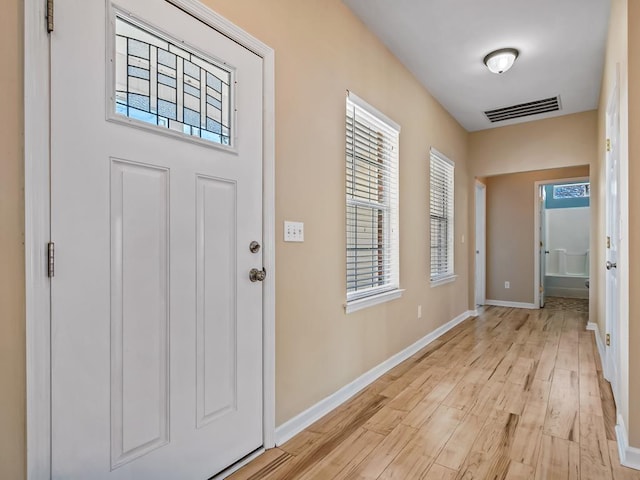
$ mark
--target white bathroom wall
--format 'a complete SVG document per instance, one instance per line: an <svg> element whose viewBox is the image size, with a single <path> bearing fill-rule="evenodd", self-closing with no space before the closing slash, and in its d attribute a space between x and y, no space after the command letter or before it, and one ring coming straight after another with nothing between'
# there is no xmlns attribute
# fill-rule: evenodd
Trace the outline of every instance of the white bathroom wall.
<svg viewBox="0 0 640 480"><path fill-rule="evenodd" d="M589 276L588 271L589 258L587 254L589 247L589 234L590 216L589 207L574 207L572 208L556 208L546 209L545 213L546 235L547 239L546 248L551 252L546 257L547 263L546 267L545 290L548 296L583 298L588 298L588 290L585 283ZM556 249L562 249L567 252L563 259Z"/></svg>
<svg viewBox="0 0 640 480"><path fill-rule="evenodd" d="M589 248L590 211L588 207L577 207L573 208L559 208L547 209L545 213L546 217L547 249L551 251L555 249L566 249L567 253L585 253Z"/></svg>

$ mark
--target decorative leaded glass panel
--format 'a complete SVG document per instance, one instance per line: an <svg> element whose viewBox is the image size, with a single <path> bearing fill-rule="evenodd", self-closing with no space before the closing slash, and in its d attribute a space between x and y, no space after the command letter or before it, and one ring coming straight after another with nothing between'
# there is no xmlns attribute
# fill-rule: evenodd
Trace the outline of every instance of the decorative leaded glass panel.
<svg viewBox="0 0 640 480"><path fill-rule="evenodd" d="M116 16L115 97L115 112L120 115L201 138L221 145L231 145L231 107L230 103L231 73L202 55L184 50L184 46L168 41L161 35Z"/></svg>
<svg viewBox="0 0 640 480"><path fill-rule="evenodd" d="M590 196L590 183L578 183L574 184L554 185L553 188L553 199L559 199L584 198Z"/></svg>

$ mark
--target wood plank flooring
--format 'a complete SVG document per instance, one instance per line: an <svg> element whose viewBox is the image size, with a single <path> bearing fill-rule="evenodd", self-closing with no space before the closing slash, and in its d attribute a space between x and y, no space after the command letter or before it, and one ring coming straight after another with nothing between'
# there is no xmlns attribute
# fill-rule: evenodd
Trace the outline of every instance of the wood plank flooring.
<svg viewBox="0 0 640 480"><path fill-rule="evenodd" d="M538 310L487 307L479 316L467 320L386 374L349 401L280 447L268 451L231 476L229 480L328 479L433 479L437 480L508 479L561 480L565 479L640 480L640 472L620 466L614 430L615 409L609 384L604 380L592 332L585 330L587 314L560 302L560 307Z"/></svg>

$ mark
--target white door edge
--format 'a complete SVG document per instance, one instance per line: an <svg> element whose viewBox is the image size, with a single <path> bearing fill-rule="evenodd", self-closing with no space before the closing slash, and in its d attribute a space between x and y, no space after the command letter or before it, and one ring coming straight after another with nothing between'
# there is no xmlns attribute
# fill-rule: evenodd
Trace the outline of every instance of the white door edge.
<svg viewBox="0 0 640 480"><path fill-rule="evenodd" d="M475 198L476 202L475 219L476 232L475 245L475 288L475 305L484 305L486 298L486 185L476 179L475 186ZM479 229L484 237L479 241L478 235ZM480 195L480 204L478 204L478 198ZM477 277L480 273L480 279Z"/></svg>
<svg viewBox="0 0 640 480"><path fill-rule="evenodd" d="M25 247L26 344L27 428L27 480L51 479L51 455L50 314L50 284L46 268L46 244L50 241L49 136L42 133L50 131L49 37L46 31L45 2L38 0L24 0L24 75ZM168 0L262 58L263 65L263 264L268 274L263 287L263 448L272 448L275 444L275 83L274 78L275 66L273 49L195 0Z"/></svg>
<svg viewBox="0 0 640 480"><path fill-rule="evenodd" d="M540 301L539 286L541 285L540 258L540 250L539 246L540 238L539 226L540 220L540 204L538 200L540 188L545 185L567 182L573 182L590 181L588 177L572 177L570 178L562 178L537 181L534 184L534 244L534 280L533 284L534 292L534 305L539 309ZM590 235L589 244L590 251L594 251L594 240L592 235Z"/></svg>

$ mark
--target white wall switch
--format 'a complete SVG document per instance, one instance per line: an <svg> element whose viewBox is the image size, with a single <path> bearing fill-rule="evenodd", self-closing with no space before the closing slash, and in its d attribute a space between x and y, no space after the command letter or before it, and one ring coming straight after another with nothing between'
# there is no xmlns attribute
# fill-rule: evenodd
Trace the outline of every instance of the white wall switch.
<svg viewBox="0 0 640 480"><path fill-rule="evenodd" d="M304 242L304 222L300 222L284 221L284 242Z"/></svg>
<svg viewBox="0 0 640 480"><path fill-rule="evenodd" d="M510 283L509 281L505 281L505 289L509 289L510 287Z"/></svg>

